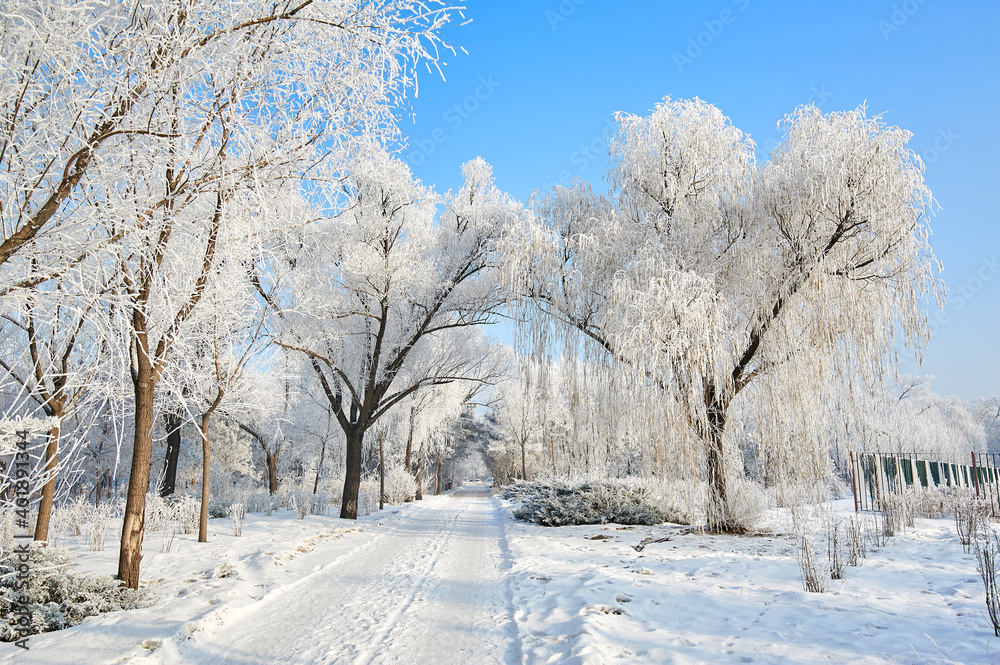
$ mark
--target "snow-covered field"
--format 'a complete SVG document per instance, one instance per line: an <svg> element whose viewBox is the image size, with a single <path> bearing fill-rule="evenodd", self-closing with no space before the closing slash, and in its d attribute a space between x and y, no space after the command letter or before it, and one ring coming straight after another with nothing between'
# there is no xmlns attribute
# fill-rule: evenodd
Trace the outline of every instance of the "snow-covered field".
<svg viewBox="0 0 1000 665"><path fill-rule="evenodd" d="M91 618L69 630L31 637L28 653L0 644L0 662L63 664L131 663L136 665L314 663L1000 663L1000 642L987 621L982 587L972 555L963 554L950 519L918 520L915 528L894 537L821 595L803 592L789 529L775 512L768 534L745 537L700 535L678 526L620 527L613 525L548 528L511 521L507 508L475 484L451 493L351 521L313 515L299 521L292 512L248 515L241 538L232 537L229 519L212 520L209 544L196 544L194 536L177 536L169 553L160 553L155 535L147 541L143 577L155 590L160 602L146 609ZM72 545L84 570L114 572L116 548L93 554L81 543ZM849 501L831 504L833 514L849 512ZM634 549L645 539L671 538Z"/></svg>

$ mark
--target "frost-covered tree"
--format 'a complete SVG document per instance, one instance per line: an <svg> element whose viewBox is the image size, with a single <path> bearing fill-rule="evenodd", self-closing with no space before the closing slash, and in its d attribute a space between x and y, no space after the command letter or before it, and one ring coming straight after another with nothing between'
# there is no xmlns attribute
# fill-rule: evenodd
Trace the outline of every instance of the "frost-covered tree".
<svg viewBox="0 0 1000 665"><path fill-rule="evenodd" d="M803 106L784 119L784 137L765 164L754 163L754 143L714 107L699 100L665 101L646 117L618 114L619 130L611 142L610 197L598 196L585 184L544 194L534 201L538 222L524 227L507 243L509 284L537 326L573 331L595 353L605 353L637 380L660 388L660 399L676 401L684 417L673 426L689 428L702 445L709 486L708 522L716 530L737 530L743 527L731 507L728 476L738 472L726 427L735 402L760 416L760 439L766 446L778 433L766 428L793 417L800 428L812 428L818 400L809 399L825 385L854 375L879 376L894 361L897 333L919 352L927 338L922 297L939 293L935 260L928 241L927 213L933 199L923 181L921 159L905 146L911 134L867 116L864 109L824 115L813 106Z"/></svg>
<svg viewBox="0 0 1000 665"><path fill-rule="evenodd" d="M0 245L0 294L47 279L132 231L125 225L109 237L88 232L85 189L112 190L131 182L131 170L146 161L145 150L169 149L178 142L205 143L220 117L241 118L241 141L247 162L270 169L270 177L288 176L329 150L331 138L362 130L393 133L391 107L413 82L412 65L419 60L437 61L442 44L436 32L450 19L447 7L436 2L390 0L341 2L237 0L220 4L195 0L157 0L137 4L71 0L40 3L29 0L11 0L0 16ZM165 190L142 206L151 211L177 202L210 182L215 176L183 167L163 175ZM165 105L183 110L174 117L163 113Z"/></svg>
<svg viewBox="0 0 1000 665"><path fill-rule="evenodd" d="M491 322L504 299L489 271L495 241L522 209L494 187L490 168L481 158L464 165L465 184L454 194L442 200L413 180L406 165L373 145L359 147L343 185L349 207L333 217L315 223L289 243L283 262L272 269L273 288L261 288L280 315L280 344L307 357L327 396L346 439L346 470L341 517L356 518L365 434L387 412L422 389L455 381L480 383L492 370L491 352L472 342L474 328ZM435 215L439 202L444 210Z"/></svg>
<svg viewBox="0 0 1000 665"><path fill-rule="evenodd" d="M986 446L989 452L1000 452L1000 396L976 398L971 404L970 408L975 417L979 420L983 428Z"/></svg>
<svg viewBox="0 0 1000 665"><path fill-rule="evenodd" d="M101 284L85 286L81 291L93 293L87 302L65 297L67 291L79 286L70 280L94 279L94 275L84 275L76 270L5 299L7 308L0 328L4 333L0 364L7 380L12 381L20 398L6 406L7 415L23 415L36 412L52 420L39 473L34 474L34 481L42 484L34 535L35 540L46 541L55 494L58 472L80 447L92 418L91 412L100 408L105 391L101 389L120 360L117 339L108 340L104 335L109 328L106 308L101 300L105 290ZM69 450L59 450L64 428L74 422L80 426L73 434Z"/></svg>

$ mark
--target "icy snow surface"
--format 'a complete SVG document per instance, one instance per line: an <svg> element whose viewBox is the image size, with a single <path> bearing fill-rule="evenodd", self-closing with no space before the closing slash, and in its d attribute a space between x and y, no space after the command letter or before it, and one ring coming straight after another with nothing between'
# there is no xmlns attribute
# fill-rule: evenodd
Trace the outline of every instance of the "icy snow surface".
<svg viewBox="0 0 1000 665"><path fill-rule="evenodd" d="M699 535L679 526L625 527L610 525L550 528L510 521L509 510L478 485L352 521L312 515L301 521L285 510L270 517L248 514L242 538L233 538L229 520L212 520L209 544L194 543L194 536L177 536L170 553L159 552L157 534L147 537L143 575L161 600L152 608L93 617L73 629L31 637L28 654L9 644L0 645L0 663L173 665L178 664L433 663L1000 663L1000 644L985 616L984 595L972 556L963 554L950 519L918 520L915 528L894 537L821 595L802 592L791 536L777 514L768 533L749 537ZM81 544L73 545L84 569L113 573L115 548L92 554ZM845 515L851 506L842 500L828 510ZM641 540L670 537L635 551Z"/></svg>

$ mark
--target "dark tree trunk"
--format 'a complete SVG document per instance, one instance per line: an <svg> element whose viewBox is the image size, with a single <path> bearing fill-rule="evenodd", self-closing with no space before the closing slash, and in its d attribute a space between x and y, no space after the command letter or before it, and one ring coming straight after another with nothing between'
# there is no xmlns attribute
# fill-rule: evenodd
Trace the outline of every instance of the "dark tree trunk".
<svg viewBox="0 0 1000 665"><path fill-rule="evenodd" d="M709 493L708 512L708 525L711 530L722 532L737 532L741 530L730 508L725 465L724 436L728 407L728 403L715 394L714 387L710 386L708 393L707 410L708 421L705 437Z"/></svg>
<svg viewBox="0 0 1000 665"><path fill-rule="evenodd" d="M167 449L164 465L163 479L160 494L163 498L172 495L175 491L177 467L181 442L181 428L183 420L180 414L170 413L164 415L165 420Z"/></svg>
<svg viewBox="0 0 1000 665"><path fill-rule="evenodd" d="M119 557L118 578L127 588L138 589L142 542L144 534L145 501L149 483L154 413L154 394L155 382L151 365L146 351L140 349L137 353L137 371L133 379L135 403L135 415L133 447Z"/></svg>
<svg viewBox="0 0 1000 665"><path fill-rule="evenodd" d="M355 426L350 429L346 438L346 465L345 476L340 517L344 519L357 519L357 514L361 475L364 431L359 427Z"/></svg>
<svg viewBox="0 0 1000 665"><path fill-rule="evenodd" d="M321 472L324 460L326 443L326 438L324 437L321 444L321 450L314 483L313 492L314 495L318 493L318 484L321 476Z"/></svg>
<svg viewBox="0 0 1000 665"><path fill-rule="evenodd" d="M435 465L434 496L438 495L440 492L440 476L441 462L440 458L436 458Z"/></svg>
<svg viewBox="0 0 1000 665"><path fill-rule="evenodd" d="M210 443L208 435L208 430L211 414L207 413L202 416L201 430L203 454L203 466L201 500L198 542L207 542L207 527L208 519L210 467Z"/></svg>
<svg viewBox="0 0 1000 665"><path fill-rule="evenodd" d="M56 479L55 475L58 462L58 446L60 435L60 426L56 425L49 431L46 449L46 464L45 469L48 479L42 489L42 495L40 500L33 539L37 541L47 541L49 526L53 504Z"/></svg>
<svg viewBox="0 0 1000 665"><path fill-rule="evenodd" d="M277 463L280 449L271 450L265 446L264 448L266 464L268 476L268 484L269 494L274 496L278 491Z"/></svg>
<svg viewBox="0 0 1000 665"><path fill-rule="evenodd" d="M423 462L423 458L421 455L418 459L416 476L415 476L417 488L416 489L416 500L423 500L422 489L422 480Z"/></svg>
<svg viewBox="0 0 1000 665"><path fill-rule="evenodd" d="M380 485L379 508L380 511L384 509L385 487L384 449L383 444L383 437L381 431L379 434L379 467Z"/></svg>

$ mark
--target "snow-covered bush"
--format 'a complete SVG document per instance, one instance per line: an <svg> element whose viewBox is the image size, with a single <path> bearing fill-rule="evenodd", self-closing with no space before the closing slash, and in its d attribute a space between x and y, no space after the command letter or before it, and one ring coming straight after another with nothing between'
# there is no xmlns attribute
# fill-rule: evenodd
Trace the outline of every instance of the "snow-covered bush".
<svg viewBox="0 0 1000 665"><path fill-rule="evenodd" d="M151 532L157 532L173 526L174 517L172 507L168 501L155 492L149 492L146 497L145 510L145 517L146 531Z"/></svg>
<svg viewBox="0 0 1000 665"><path fill-rule="evenodd" d="M192 496L182 495L171 498L172 509L176 525L180 533L189 534L197 532L200 520L200 501Z"/></svg>
<svg viewBox="0 0 1000 665"><path fill-rule="evenodd" d="M952 512L952 503L951 494L946 487L932 486L921 490L917 497L916 511L923 517L934 518L945 516Z"/></svg>
<svg viewBox="0 0 1000 665"><path fill-rule="evenodd" d="M62 629L80 623L85 617L107 612L143 607L151 601L147 590L134 590L125 588L111 576L94 576L68 573L73 564L67 552L58 548L32 546L29 565L27 597L28 608L31 618L30 633L39 633ZM18 615L13 611L24 602L23 592L15 590L19 560L17 554L5 553L0 559L0 618L0 641L11 641L19 637L15 627Z"/></svg>
<svg viewBox="0 0 1000 665"><path fill-rule="evenodd" d="M242 534L242 528L244 517L245 519L246 508L245 504L240 502L236 502L230 505L229 510L230 516L233 521L233 535L239 538Z"/></svg>
<svg viewBox="0 0 1000 665"><path fill-rule="evenodd" d="M109 503L103 503L90 509L87 525L89 547L91 551L103 551L107 529L114 512L114 507Z"/></svg>
<svg viewBox="0 0 1000 665"><path fill-rule="evenodd" d="M77 498L58 507L53 510L53 521L56 521L58 515L58 522L64 533L76 537L82 536L86 525L90 518L91 508L91 504L83 497L77 497ZM52 530L52 524L50 521L50 533Z"/></svg>
<svg viewBox="0 0 1000 665"><path fill-rule="evenodd" d="M367 475L362 478L360 484L358 503L357 511L359 515L368 515L378 509L379 485L379 479L374 475Z"/></svg>
<svg viewBox="0 0 1000 665"><path fill-rule="evenodd" d="M813 593L823 593L827 590L830 570L822 565L815 553L809 538L801 534L797 539L798 562L804 590Z"/></svg>
<svg viewBox="0 0 1000 665"><path fill-rule="evenodd" d="M845 551L847 536L847 531L843 529L841 520L830 518L825 521L824 527L827 549L827 563L831 579L844 579L850 558L849 553Z"/></svg>
<svg viewBox="0 0 1000 665"><path fill-rule="evenodd" d="M515 518L548 526L614 523L651 525L665 522L690 523L689 517L680 510L659 506L648 490L637 484L605 481L568 484L556 481L515 483L504 490L504 498L521 503L513 512Z"/></svg>
<svg viewBox="0 0 1000 665"><path fill-rule="evenodd" d="M847 539L847 562L849 566L859 566L867 554L868 525L857 516L852 515L846 525Z"/></svg>
<svg viewBox="0 0 1000 665"><path fill-rule="evenodd" d="M249 491L246 500L247 512L259 512L269 516L271 515L275 507L268 489L263 487L258 487Z"/></svg>
<svg viewBox="0 0 1000 665"><path fill-rule="evenodd" d="M290 493L289 497L292 506L295 511L298 518L303 519L309 514L313 499L313 496L310 491L300 488Z"/></svg>
<svg viewBox="0 0 1000 665"><path fill-rule="evenodd" d="M987 523L988 508L986 504L969 491L956 491L953 496L953 511L958 537L965 553L969 553L980 533L984 531Z"/></svg>
<svg viewBox="0 0 1000 665"><path fill-rule="evenodd" d="M887 493L881 500L882 509L887 521L891 522L891 529L893 533L903 531L907 528L912 528L914 524L917 501L915 493L911 490L901 493Z"/></svg>
<svg viewBox="0 0 1000 665"><path fill-rule="evenodd" d="M1000 576L1000 539L992 529L988 529L975 542L975 553L981 578L984 584L988 615L995 632L995 636L1000 637L1000 584L998 580Z"/></svg>
<svg viewBox="0 0 1000 665"><path fill-rule="evenodd" d="M417 487L414 477L401 466L396 466L388 469L385 478L385 502L391 504L399 504L412 499L415 497Z"/></svg>
<svg viewBox="0 0 1000 665"><path fill-rule="evenodd" d="M318 491L317 493L313 494L311 512L315 515L329 515L331 507L334 503L334 498L325 491ZM339 493L337 497L339 500Z"/></svg>
<svg viewBox="0 0 1000 665"><path fill-rule="evenodd" d="M729 495L727 501L717 508L725 511L724 515L708 515L708 524L723 524L728 525L728 531L732 533L746 533L752 531L760 521L767 508L767 501L762 487L757 483L741 478L735 478L730 481L728 489ZM711 502L706 507L706 512L710 513L712 509Z"/></svg>

